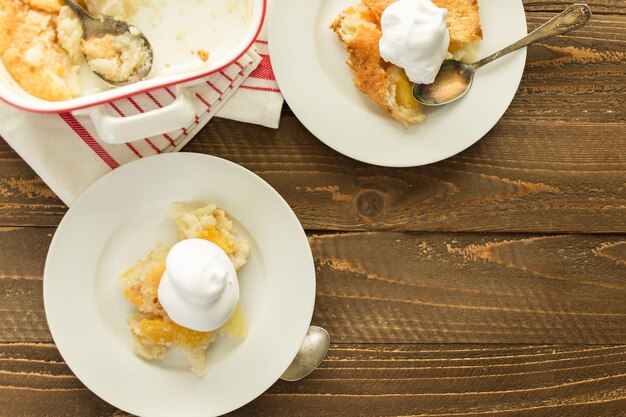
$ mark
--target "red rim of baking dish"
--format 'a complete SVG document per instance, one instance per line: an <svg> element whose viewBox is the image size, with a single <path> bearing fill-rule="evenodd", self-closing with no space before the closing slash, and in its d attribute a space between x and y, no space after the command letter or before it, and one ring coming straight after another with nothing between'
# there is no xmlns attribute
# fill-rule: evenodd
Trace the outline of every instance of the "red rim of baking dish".
<svg viewBox="0 0 626 417"><path fill-rule="evenodd" d="M85 108L93 107L136 95L175 85L185 83L200 78L205 77L221 70L231 65L244 55L256 41L264 22L267 11L267 0L262 0L262 9L259 24L251 40L241 53L231 60L223 65L203 74L196 75L180 80L169 82L153 87L143 89L129 93L86 104L64 108L45 110L23 106L15 103L1 96L0 100L14 107L19 109L36 113L43 113L45 114L69 112Z"/></svg>

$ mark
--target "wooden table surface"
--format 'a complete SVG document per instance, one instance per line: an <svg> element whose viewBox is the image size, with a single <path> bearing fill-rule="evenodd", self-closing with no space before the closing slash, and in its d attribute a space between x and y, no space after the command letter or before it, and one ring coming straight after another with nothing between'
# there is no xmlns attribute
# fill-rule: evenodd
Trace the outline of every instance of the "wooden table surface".
<svg viewBox="0 0 626 417"><path fill-rule="evenodd" d="M333 344L325 362L313 375L297 383L278 382L267 392L232 416L626 416L626 2L622 0L589 0L595 17L587 28L529 48L526 70L518 93L506 115L488 135L472 148L444 162L413 169L392 169L369 166L343 157L315 139L286 107L278 131L216 118L184 150L214 154L241 164L264 178L284 196L308 232L317 268L317 298L313 323L329 329ZM0 416L125 416L91 393L70 372L55 347L46 324L42 296L42 274L47 248L66 207L4 141L0 141ZM530 29L534 28L568 4L571 0L524 0Z"/></svg>

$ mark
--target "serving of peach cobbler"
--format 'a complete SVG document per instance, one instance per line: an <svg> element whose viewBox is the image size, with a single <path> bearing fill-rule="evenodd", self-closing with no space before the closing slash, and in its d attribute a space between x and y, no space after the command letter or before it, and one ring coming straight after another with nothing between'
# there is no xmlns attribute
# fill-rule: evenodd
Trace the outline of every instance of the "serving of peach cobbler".
<svg viewBox="0 0 626 417"><path fill-rule="evenodd" d="M145 258L123 273L119 278L120 287L126 299L132 303L137 310L128 316L128 324L133 337L133 345L137 354L146 359L163 359L168 349L172 347L183 349L193 372L202 376L206 367L206 353L209 346L218 336L225 335L235 339L244 339L247 334L247 325L242 309L237 302L236 307L225 323L212 331L197 331L177 324L165 310L159 298L161 281L166 273L166 261L170 247L161 246L156 248ZM235 271L239 270L247 261L249 253L249 245L243 238L239 237L225 211L211 204L194 209L178 204L172 208L170 216L175 223L179 242L199 239L211 242L224 252Z"/></svg>
<svg viewBox="0 0 626 417"><path fill-rule="evenodd" d="M410 80L411 72L406 66L402 67L384 59L381 46L386 46L400 58L411 58L411 54L415 55L415 61L428 62L432 57L428 56L428 52L442 52L437 66L430 68L436 74L444 58L468 61L474 60L476 43L482 39L482 31L477 0L390 0L362 0L361 2L345 9L332 23L330 27L345 46L348 53L347 65L356 73L353 80L356 87L374 101L392 117L406 126L424 121L425 116L422 111L422 106L412 96L412 83L428 84L433 82ZM385 39L385 14L388 8L396 8L395 14L390 13L387 23L389 27L389 40ZM440 45L444 45L441 51L437 50ZM441 16L440 22L435 20ZM436 23L441 23L440 29Z"/></svg>

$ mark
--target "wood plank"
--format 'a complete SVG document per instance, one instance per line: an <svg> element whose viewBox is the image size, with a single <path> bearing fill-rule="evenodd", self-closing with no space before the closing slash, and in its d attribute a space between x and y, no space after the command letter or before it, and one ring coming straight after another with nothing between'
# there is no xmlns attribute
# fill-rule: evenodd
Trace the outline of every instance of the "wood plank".
<svg viewBox="0 0 626 417"><path fill-rule="evenodd" d="M295 383L279 381L259 398L231 415L236 416L390 416L418 415L423 416L545 416L616 417L626 415L626 346L608 346L554 345L540 346L518 345L355 345L333 344L327 358L320 368L307 378ZM0 407L7 415L32 416L121 416L126 414L107 404L89 391L73 376L52 344L0 344Z"/></svg>
<svg viewBox="0 0 626 417"><path fill-rule="evenodd" d="M0 227L0 341L44 340L48 342L52 340L48 327L43 306L42 280L46 254L55 229L47 229Z"/></svg>
<svg viewBox="0 0 626 417"><path fill-rule="evenodd" d="M626 4L621 0L591 0L583 2L588 4L594 14L626 14ZM563 10L572 3L570 0L553 0L549 1L541 0L523 0L524 7L527 13L535 11L550 11L559 12Z"/></svg>
<svg viewBox="0 0 626 417"><path fill-rule="evenodd" d="M34 172L8 145L4 140L0 140L0 226L17 225L22 226L48 224L56 225L65 213L66 207L41 179Z"/></svg>
<svg viewBox="0 0 626 417"><path fill-rule="evenodd" d="M185 150L213 154L235 161L254 171L276 188L290 204L306 229L317 230L491 231L498 232L617 232L626 233L626 161L621 153L615 151L626 146L626 139L617 126L588 123L578 125L579 140L562 135L563 125L548 123L526 123L502 122L482 141L460 155L443 162L425 167L406 169L380 168L352 161L333 152L319 143L293 118L283 118L283 130L277 132L217 119ZM0 164L0 225L57 225L64 213L64 206L16 155L12 154L10 163Z"/></svg>
<svg viewBox="0 0 626 417"><path fill-rule="evenodd" d="M623 102L623 97L626 90L626 30L626 16L600 15L594 17L586 27L555 38L532 45L528 49L527 61L524 75L515 99L507 112L507 119L512 120L550 120L569 123L590 122L624 123L626 119L626 107ZM527 18L529 31L535 29L554 15L553 13L530 13ZM573 128L570 133L577 132Z"/></svg>
<svg viewBox="0 0 626 417"><path fill-rule="evenodd" d="M292 416L477 416L481 415L498 416L626 416L625 366L623 362L625 351L623 346L584 347L530 346L470 346L447 345L443 346L405 345L395 346L365 345L339 346L332 350L320 369L306 379L293 385L285 382L277 382L264 396L233 414L238 415L272 416L279 412ZM605 364L598 367L598 359Z"/></svg>
<svg viewBox="0 0 626 417"><path fill-rule="evenodd" d="M622 237L562 235L564 236L441 234L419 234L367 233L369 234L313 235L310 240L316 261L318 283L315 322L326 328L342 342L558 343L626 343L626 239Z"/></svg>
<svg viewBox="0 0 626 417"><path fill-rule="evenodd" d="M209 152L235 161L254 171L274 186L289 203L307 230L491 231L496 232L592 232L626 232L626 161L621 153L613 151L626 146L626 126L620 131L613 125L586 123L577 125L580 141L563 134L564 125L546 122L522 123L507 121L496 126L485 139L460 155L438 164L413 169L394 169L377 167L348 160L314 142L308 133L300 130L300 124L284 118L285 131L269 132L237 147L234 142L239 134L217 129L208 131L208 140L194 142L187 147L188 151ZM284 145L275 154L259 157L258 148L271 149L273 139Z"/></svg>
<svg viewBox="0 0 626 417"><path fill-rule="evenodd" d="M313 322L328 329L335 342L348 343L626 343L626 236L566 235L560 236L445 234L353 233L349 234L311 234L310 239L317 270L317 298ZM41 276L52 228L11 228L0 230L0 341L51 341L43 310Z"/></svg>
<svg viewBox="0 0 626 417"><path fill-rule="evenodd" d="M292 116L284 114L278 131L216 118L187 146L185 150L213 154L244 165L261 175L286 198L306 228L312 230L347 230L473 231L558 233L563 232L595 233L599 232L626 233L626 158L621 150L626 146L626 108L623 104L626 84L626 15L599 15L588 27L529 49L527 69L518 94L502 121L477 144L459 155L441 163L413 169L388 169L358 163L340 155L320 143ZM64 212L64 206L4 142L0 143L0 225L57 225ZM530 26L535 27L549 17L549 12L529 13ZM609 7L617 2L602 2Z"/></svg>

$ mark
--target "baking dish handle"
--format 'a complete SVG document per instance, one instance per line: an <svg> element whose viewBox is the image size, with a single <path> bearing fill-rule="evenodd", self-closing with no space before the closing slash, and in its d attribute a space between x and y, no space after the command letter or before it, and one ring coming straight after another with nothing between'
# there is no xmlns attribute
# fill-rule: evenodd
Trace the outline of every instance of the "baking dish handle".
<svg viewBox="0 0 626 417"><path fill-rule="evenodd" d="M108 114L104 104L74 111L73 115L90 117L94 124L99 137L105 142L111 144L118 144L130 142L173 131L189 125L194 121L196 113L194 102L191 96L191 91L190 87L176 86L176 99L170 104L157 109L134 115L123 117L115 117Z"/></svg>

